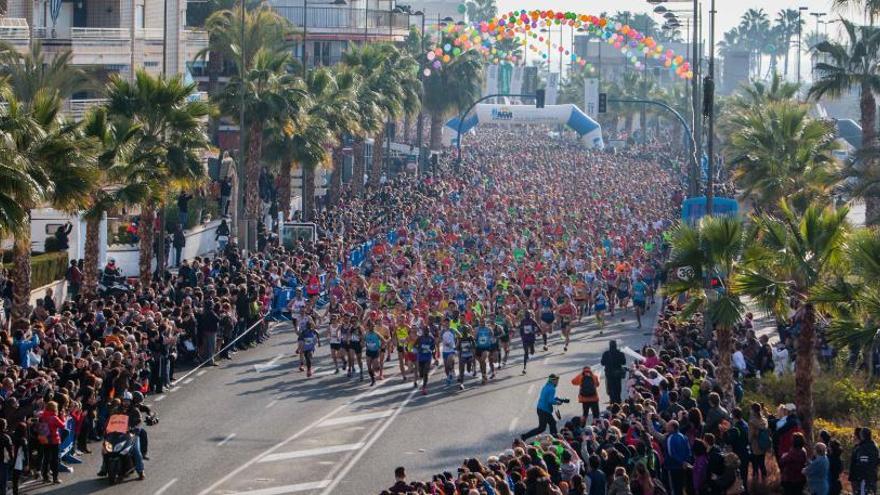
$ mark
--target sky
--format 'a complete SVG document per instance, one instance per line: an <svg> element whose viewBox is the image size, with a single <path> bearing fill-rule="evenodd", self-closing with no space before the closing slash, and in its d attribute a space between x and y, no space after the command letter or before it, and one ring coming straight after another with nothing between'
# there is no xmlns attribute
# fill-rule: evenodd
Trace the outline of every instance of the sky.
<svg viewBox="0 0 880 495"><path fill-rule="evenodd" d="M523 9L531 10L536 9L570 10L580 13L597 15L603 12L613 13L617 11L652 12L653 7L644 0L553 0L497 0L500 12ZM716 0L717 18L716 39L721 39L721 34L739 24L739 20L743 13L750 8L763 8L773 19L779 10L786 8L808 7L811 12L831 12L831 0ZM804 29L815 29L815 18L806 15L807 23ZM702 0L704 11L708 12L711 0ZM673 8L689 8L690 2L673 5ZM662 19L659 15L655 15L658 21ZM708 19L708 14L704 14L704 19ZM829 15L822 19L827 20Z"/></svg>

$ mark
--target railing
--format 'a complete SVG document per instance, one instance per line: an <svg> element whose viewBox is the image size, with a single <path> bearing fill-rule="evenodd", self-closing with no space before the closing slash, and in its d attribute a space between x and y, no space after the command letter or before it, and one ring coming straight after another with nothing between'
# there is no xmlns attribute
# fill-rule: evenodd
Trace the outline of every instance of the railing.
<svg viewBox="0 0 880 495"><path fill-rule="evenodd" d="M135 30L135 35L137 39L160 40L164 38L164 33L162 28L140 28ZM125 37L128 38L128 36Z"/></svg>
<svg viewBox="0 0 880 495"><path fill-rule="evenodd" d="M105 99L97 98L95 99L81 99L69 100L66 104L66 114L75 120L81 120L89 109L104 104L109 100Z"/></svg>
<svg viewBox="0 0 880 495"><path fill-rule="evenodd" d="M201 42L208 43L209 39L209 35L207 31L203 30L193 29L186 29L185 32L185 40L193 42Z"/></svg>
<svg viewBox="0 0 880 495"><path fill-rule="evenodd" d="M328 7L309 7L306 13L304 6L291 6L277 5L272 8L296 26L301 27L305 25L309 29L326 29L349 33L363 31L374 32L370 34L385 34L390 30L394 34L393 30L409 30L409 15L405 13L396 13L385 10L367 10L342 7L338 8Z"/></svg>
<svg viewBox="0 0 880 495"><path fill-rule="evenodd" d="M128 29L120 28L104 28L82 27L71 27L71 39L76 40L125 40L130 39L130 33Z"/></svg>
<svg viewBox="0 0 880 495"><path fill-rule="evenodd" d="M0 17L0 39L9 40L29 39L30 35L30 31L26 19L22 18L18 18Z"/></svg>

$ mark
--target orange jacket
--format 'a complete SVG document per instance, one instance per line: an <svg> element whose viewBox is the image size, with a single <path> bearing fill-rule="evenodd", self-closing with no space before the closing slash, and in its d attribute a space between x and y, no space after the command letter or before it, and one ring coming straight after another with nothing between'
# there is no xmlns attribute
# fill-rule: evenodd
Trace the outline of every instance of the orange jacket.
<svg viewBox="0 0 880 495"><path fill-rule="evenodd" d="M598 377L594 375L589 367L584 367L582 371L571 380L571 383L579 388L586 376L591 377L595 386L597 393L592 396L583 396L579 394L578 399L579 403L598 402L599 400L598 391L600 383Z"/></svg>

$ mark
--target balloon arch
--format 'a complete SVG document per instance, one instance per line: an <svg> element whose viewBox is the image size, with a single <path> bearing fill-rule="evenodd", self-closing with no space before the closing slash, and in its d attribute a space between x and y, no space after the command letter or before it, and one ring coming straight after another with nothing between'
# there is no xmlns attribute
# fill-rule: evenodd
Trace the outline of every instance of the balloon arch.
<svg viewBox="0 0 880 495"><path fill-rule="evenodd" d="M549 33L542 33L540 29L555 26L568 26L572 29L601 40L621 51L639 71L644 68L642 58L647 57L657 60L681 79L691 79L693 75L689 62L651 37L645 35L631 26L602 17L572 12L556 12L552 10L511 11L491 20L473 23L441 24L436 27L442 35L442 42L425 53L429 64L424 70L424 75L429 77L432 71L440 70L463 53L476 50L493 63L519 63L520 59L504 40L512 40L517 48L527 45L526 49L539 54L545 60L549 58L545 50L557 52L563 57L569 57L571 65L578 65L589 71L593 70L592 65L564 46L552 42L549 38Z"/></svg>

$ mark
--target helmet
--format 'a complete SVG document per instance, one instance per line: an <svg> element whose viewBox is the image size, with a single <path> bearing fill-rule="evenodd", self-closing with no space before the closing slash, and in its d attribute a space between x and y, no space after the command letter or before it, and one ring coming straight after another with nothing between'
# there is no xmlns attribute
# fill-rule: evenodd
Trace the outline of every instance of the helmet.
<svg viewBox="0 0 880 495"><path fill-rule="evenodd" d="M133 398L132 393L128 391L125 391L122 398L123 401L131 401Z"/></svg>
<svg viewBox="0 0 880 495"><path fill-rule="evenodd" d="M143 402L144 398L143 394L139 391L136 391L131 394L132 396L132 400L135 404L139 404Z"/></svg>

